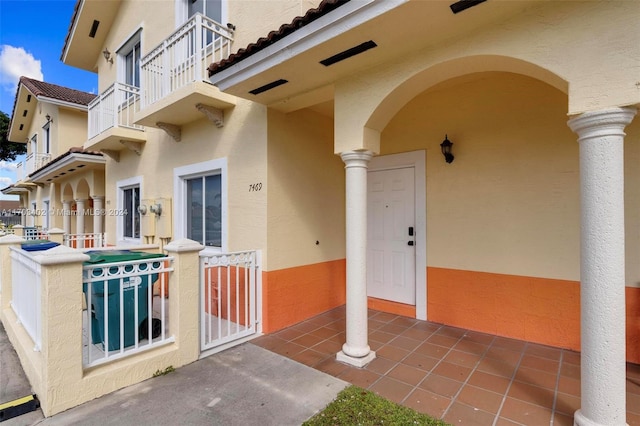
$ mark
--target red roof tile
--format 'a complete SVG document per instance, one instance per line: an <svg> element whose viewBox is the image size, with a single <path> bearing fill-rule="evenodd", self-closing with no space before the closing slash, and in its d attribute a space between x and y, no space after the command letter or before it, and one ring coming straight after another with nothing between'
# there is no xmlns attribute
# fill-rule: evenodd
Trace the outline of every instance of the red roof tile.
<svg viewBox="0 0 640 426"><path fill-rule="evenodd" d="M243 60L282 39L292 33L334 10L351 0L323 0L317 7L307 11L304 16L294 18L291 23L282 25L277 31L271 31L266 37L262 37L255 42L250 44L245 48L240 49L235 53L230 55L228 58L212 64L208 67L209 73L209 77Z"/></svg>
<svg viewBox="0 0 640 426"><path fill-rule="evenodd" d="M42 96L81 105L87 106L97 95L85 92L29 78L24 76L20 78L20 83L37 97Z"/></svg>

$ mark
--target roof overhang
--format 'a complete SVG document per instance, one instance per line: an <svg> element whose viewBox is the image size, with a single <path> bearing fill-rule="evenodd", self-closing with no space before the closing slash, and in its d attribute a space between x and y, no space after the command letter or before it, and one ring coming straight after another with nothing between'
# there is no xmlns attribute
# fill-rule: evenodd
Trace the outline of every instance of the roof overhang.
<svg viewBox="0 0 640 426"><path fill-rule="evenodd" d="M96 64L102 52L107 34L113 23L122 0L78 0L63 49L61 59L63 63L88 71L97 72Z"/></svg>
<svg viewBox="0 0 640 426"><path fill-rule="evenodd" d="M494 25L542 2L535 0L511 1L487 1L458 13L453 13L450 6L456 1L387 0L383 1L367 0L357 0L348 2L256 52L213 74L209 80L224 92L284 111L291 111L291 105L304 106L316 105L328 100L326 96L335 82L355 75L364 70L381 64L397 62L418 51L422 51L457 38L467 37L484 27ZM343 54L371 41L377 46L362 51L341 61L325 66L320 62L336 55ZM256 90L283 81L269 90Z"/></svg>
<svg viewBox="0 0 640 426"><path fill-rule="evenodd" d="M102 154L92 154L72 152L67 152L40 169L29 175L30 181L42 184L46 184L68 178L75 173L83 172L88 170L104 168L106 160Z"/></svg>
<svg viewBox="0 0 640 426"><path fill-rule="evenodd" d="M8 186L2 189L1 192L6 195L18 195L26 193L30 192L29 191L26 187L20 186L16 184Z"/></svg>

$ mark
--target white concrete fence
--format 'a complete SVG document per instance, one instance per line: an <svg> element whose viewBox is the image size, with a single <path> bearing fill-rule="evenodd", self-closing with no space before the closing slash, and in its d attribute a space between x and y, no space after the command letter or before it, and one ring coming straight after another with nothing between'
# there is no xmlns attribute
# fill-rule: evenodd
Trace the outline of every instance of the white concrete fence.
<svg viewBox="0 0 640 426"><path fill-rule="evenodd" d="M202 356L199 328L202 305L200 295L202 284L200 273L203 264L199 254L203 246L193 241L184 239L171 242L163 247L164 257L108 263L89 264L90 256L80 250L61 245L47 250L27 252L21 248L24 238L16 235L0 236L0 319L47 417L103 395L147 379L170 366L176 368L195 361ZM260 271L255 262L260 252L250 252L235 259L242 262L227 264L211 257L207 259L208 268L231 266L234 274L246 273L243 262L247 260L253 275L245 275L235 282L257 286L253 288L246 287L247 301L258 294ZM133 326L131 342L126 341L125 315L132 315ZM244 328L257 328L252 306ZM146 246L139 249L149 253L160 253L158 246ZM126 314L122 305L131 302L138 308ZM63 233L49 234L50 239L62 243ZM114 317L106 317L110 303L116 308ZM103 315L97 323L91 319L99 309ZM112 348L108 333L116 333ZM143 326L141 320L145 314L148 320ZM105 304L97 310L96 303ZM109 295L112 285L115 295ZM161 320L158 325L152 318Z"/></svg>

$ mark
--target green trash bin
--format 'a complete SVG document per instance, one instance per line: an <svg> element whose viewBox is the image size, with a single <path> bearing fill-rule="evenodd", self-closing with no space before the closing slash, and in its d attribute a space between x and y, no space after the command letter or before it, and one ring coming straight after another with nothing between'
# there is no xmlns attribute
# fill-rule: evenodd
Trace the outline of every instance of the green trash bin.
<svg viewBox="0 0 640 426"><path fill-rule="evenodd" d="M102 344L105 351L120 350L120 285L121 277L103 280L93 281L91 285L91 331L93 344ZM123 296L122 300L124 340L124 348L134 345L136 329L140 330L141 325L148 320L148 296L153 284L158 279L158 272L122 278ZM92 277L84 276L83 290L86 296L88 289L88 278L97 278L108 272L113 273L118 272L118 266L109 264L126 261L165 258L166 254L123 250L102 250L86 252L91 258L83 264L95 266L104 263L104 268L93 269ZM138 324L135 320L136 291L138 298ZM162 260L151 264L154 269L160 267ZM105 319L105 297L107 298L108 305ZM134 270L133 266L128 266L124 270ZM146 265L140 264L141 269ZM103 270L108 267L108 271Z"/></svg>

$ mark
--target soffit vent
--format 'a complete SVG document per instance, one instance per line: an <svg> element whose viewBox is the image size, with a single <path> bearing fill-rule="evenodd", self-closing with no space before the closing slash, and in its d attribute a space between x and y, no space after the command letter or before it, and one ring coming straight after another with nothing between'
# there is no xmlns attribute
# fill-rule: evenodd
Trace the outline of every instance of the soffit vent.
<svg viewBox="0 0 640 426"><path fill-rule="evenodd" d="M267 91L284 84L288 83L288 80L282 79L278 79L280 80L277 80L257 88L250 91L248 92L254 95L256 95Z"/></svg>
<svg viewBox="0 0 640 426"><path fill-rule="evenodd" d="M378 46L372 39L357 46L348 49L344 51L325 59L320 61L321 64L325 66L329 66L364 52Z"/></svg>
<svg viewBox="0 0 640 426"><path fill-rule="evenodd" d="M455 3L451 4L450 7L453 13L456 14L486 1L487 0L460 0Z"/></svg>
<svg viewBox="0 0 640 426"><path fill-rule="evenodd" d="M90 30L89 37L94 38L96 34L100 21L95 20L94 19Z"/></svg>

